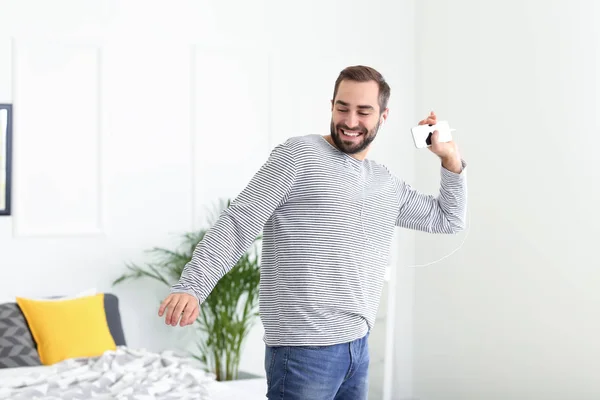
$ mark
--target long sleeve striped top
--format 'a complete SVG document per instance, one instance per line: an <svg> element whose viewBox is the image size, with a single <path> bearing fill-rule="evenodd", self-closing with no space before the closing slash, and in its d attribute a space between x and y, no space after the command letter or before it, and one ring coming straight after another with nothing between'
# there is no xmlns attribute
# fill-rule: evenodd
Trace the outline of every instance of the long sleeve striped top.
<svg viewBox="0 0 600 400"><path fill-rule="evenodd" d="M363 336L373 327L380 300L386 266L389 262L394 228L400 227L434 233L452 234L464 229L466 213L466 189L465 162L461 173L455 173L441 167L441 182L439 196L422 194L394 175L383 165L368 159L358 160L340 151L319 134L290 138L275 147L267 160L198 244L178 283L171 288L171 292L185 292L193 295L202 303L223 275L229 271L249 248L259 234L263 233L259 305L260 315L265 331L264 340L267 345L328 345L348 342Z"/></svg>

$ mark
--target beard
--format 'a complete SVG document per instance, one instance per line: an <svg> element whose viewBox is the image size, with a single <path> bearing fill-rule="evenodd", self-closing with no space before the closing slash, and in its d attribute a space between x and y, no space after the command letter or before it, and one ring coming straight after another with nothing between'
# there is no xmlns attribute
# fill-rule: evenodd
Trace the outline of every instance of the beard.
<svg viewBox="0 0 600 400"><path fill-rule="evenodd" d="M334 125L333 119L330 125L330 131L332 139L338 149L347 154L356 154L366 149L374 140L378 132L380 125L380 121L370 132L366 127L360 126L351 128L343 124ZM356 132L361 132L360 136L355 140L344 139L344 138L339 130L344 130Z"/></svg>

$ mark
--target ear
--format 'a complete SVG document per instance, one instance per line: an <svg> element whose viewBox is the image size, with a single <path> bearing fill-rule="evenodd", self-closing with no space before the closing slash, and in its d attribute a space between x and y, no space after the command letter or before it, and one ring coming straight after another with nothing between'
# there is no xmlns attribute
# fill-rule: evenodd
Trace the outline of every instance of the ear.
<svg viewBox="0 0 600 400"><path fill-rule="evenodd" d="M380 124L383 124L387 119L389 112L389 108L386 108L383 112L380 117Z"/></svg>
<svg viewBox="0 0 600 400"><path fill-rule="evenodd" d="M334 106L334 102L332 98L331 100L331 110L333 113Z"/></svg>

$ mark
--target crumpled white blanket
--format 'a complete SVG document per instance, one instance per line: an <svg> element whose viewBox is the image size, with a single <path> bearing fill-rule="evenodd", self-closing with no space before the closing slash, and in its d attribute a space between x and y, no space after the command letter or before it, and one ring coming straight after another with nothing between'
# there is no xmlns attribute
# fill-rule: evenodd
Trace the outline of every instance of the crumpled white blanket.
<svg viewBox="0 0 600 400"><path fill-rule="evenodd" d="M25 374L2 379L0 383L0 399L5 400L37 399L44 400L82 400L86 399L107 400L185 400L189 399L200 400L210 400L207 385L215 381L215 376L202 370L194 359L171 351L166 351L159 353L151 352L144 349L136 350L121 346L114 351L108 351L99 357L89 358L71 359L55 364L47 370L34 370Z"/></svg>

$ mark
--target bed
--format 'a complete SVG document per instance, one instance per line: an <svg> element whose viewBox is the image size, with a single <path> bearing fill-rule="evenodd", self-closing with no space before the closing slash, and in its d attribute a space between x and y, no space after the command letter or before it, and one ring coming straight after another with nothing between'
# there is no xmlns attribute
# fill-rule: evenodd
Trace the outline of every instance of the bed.
<svg viewBox="0 0 600 400"><path fill-rule="evenodd" d="M95 356L73 357L52 363L42 362L35 338L39 336L39 332L31 331L31 314L27 320L25 309L14 303L0 303L0 400L42 399L49 400L67 399L72 400L95 399L143 400L156 399L231 400L235 399L256 400L266 398L266 378L254 378L223 382L216 381L213 375L203 371L197 361L186 354L168 350L160 352L134 348L127 345L122 329L118 307L118 299L113 294L102 294L102 300L110 335L116 344L114 349L103 351Z"/></svg>
<svg viewBox="0 0 600 400"><path fill-rule="evenodd" d="M72 359L50 366L39 366L8 368L0 369L0 399L5 400L38 399L49 400L68 399L72 400L99 399L145 400L149 399L212 400L254 400L265 399L266 385L264 378L245 379L225 382L217 381L197 367L190 363L188 358L167 352L157 353L120 347L115 352L109 351L99 357L80 359Z"/></svg>
<svg viewBox="0 0 600 400"><path fill-rule="evenodd" d="M119 347L116 352L108 352L99 358L74 360L70 360L51 366L41 366L6 368L0 369L0 399L5 400L37 399L50 400L68 399L73 400L96 399L145 400L149 399L212 400L254 400L265 399L266 385L264 378L257 378L223 382L216 381L212 377L196 367L188 365L185 357L180 357L167 353L154 353Z"/></svg>

